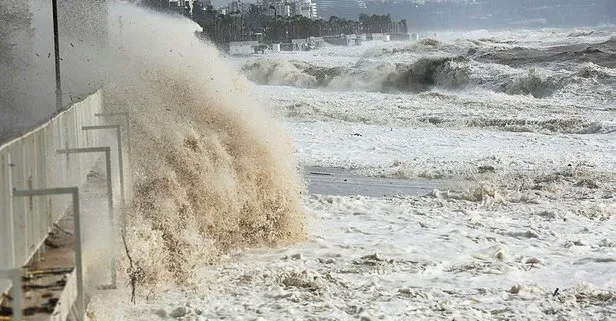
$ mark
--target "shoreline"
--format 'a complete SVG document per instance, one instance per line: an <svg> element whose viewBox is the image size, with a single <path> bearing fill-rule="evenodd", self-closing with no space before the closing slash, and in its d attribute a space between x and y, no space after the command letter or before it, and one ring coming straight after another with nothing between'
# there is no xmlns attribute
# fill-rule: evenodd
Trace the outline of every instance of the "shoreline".
<svg viewBox="0 0 616 321"><path fill-rule="evenodd" d="M416 180L370 177L357 175L351 170L341 168L329 167L320 167L308 166L304 168L304 175L309 193L314 194L344 196L352 196L357 195L369 197L392 197L401 195L410 196L418 196L427 194L431 192L435 189L450 189L452 184L444 181L436 180L426 180L414 179Z"/></svg>

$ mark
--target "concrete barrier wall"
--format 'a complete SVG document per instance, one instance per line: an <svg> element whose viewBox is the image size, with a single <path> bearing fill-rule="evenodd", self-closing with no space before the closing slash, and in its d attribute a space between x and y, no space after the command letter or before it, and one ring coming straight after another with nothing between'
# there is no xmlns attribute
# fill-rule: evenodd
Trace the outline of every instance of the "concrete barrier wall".
<svg viewBox="0 0 616 321"><path fill-rule="evenodd" d="M58 149L89 147L114 146L112 135L105 131L85 131L80 127L99 124L103 121L94 115L102 112L102 93L98 91L38 128L0 147L0 270L18 267L28 262L45 239L53 226L67 211L71 203L70 196L12 197L11 189L40 189L62 187L80 186L86 181L88 173L94 168L96 161L104 155L98 154L79 154L61 155L56 153ZM0 280L0 291L4 292L9 286L8 280Z"/></svg>

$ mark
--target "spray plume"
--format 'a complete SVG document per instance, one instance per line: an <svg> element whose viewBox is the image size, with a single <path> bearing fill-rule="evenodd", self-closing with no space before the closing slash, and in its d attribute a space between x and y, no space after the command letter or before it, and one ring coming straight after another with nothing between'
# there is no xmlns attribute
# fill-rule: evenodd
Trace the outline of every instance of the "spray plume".
<svg viewBox="0 0 616 321"><path fill-rule="evenodd" d="M219 55L214 46L205 43L193 36L198 26L184 18L155 13L129 4L114 3L109 10L109 43L99 46L78 37L72 40L76 44L63 54L64 61L70 61L64 76L71 91L86 82L101 84L104 88L106 109L131 111L133 152L131 159L134 199L127 209L127 240L134 258L145 272L145 281L152 283L168 282L182 283L191 281L195 266L214 263L224 253L242 248L288 244L304 238L304 215L300 198L303 188L294 159L292 142L279 124L255 101L251 83L236 73L233 66Z"/></svg>

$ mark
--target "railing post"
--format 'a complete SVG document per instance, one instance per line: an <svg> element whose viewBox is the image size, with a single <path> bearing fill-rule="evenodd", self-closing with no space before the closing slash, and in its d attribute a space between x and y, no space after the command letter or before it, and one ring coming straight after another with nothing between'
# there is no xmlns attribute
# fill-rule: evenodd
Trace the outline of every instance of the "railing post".
<svg viewBox="0 0 616 321"><path fill-rule="evenodd" d="M18 266L16 261L15 236L15 217L13 207L13 198L9 196L8 203L9 227L9 246L11 250L11 259L10 259L12 267ZM15 166L12 162L12 157L10 152L7 156L8 165L8 169L7 190L12 192L13 188L12 171Z"/></svg>
<svg viewBox="0 0 616 321"><path fill-rule="evenodd" d="M74 213L74 225L76 257L77 288L78 293L77 296L77 306L78 316L81 320L85 320L85 306L84 289L83 272L82 249L81 226L81 219L79 197L79 192L78 188L72 188L72 198Z"/></svg>
<svg viewBox="0 0 616 321"><path fill-rule="evenodd" d="M120 116L124 118L126 123L126 136L127 134L126 141L128 146L129 159L132 154L132 148L130 130L130 116L129 112L110 112L106 113L96 113L95 116L98 117L107 117Z"/></svg>
<svg viewBox="0 0 616 321"><path fill-rule="evenodd" d="M111 161L111 147L92 147L88 148L83 148L61 149L56 152L60 154L83 153L105 152L106 171L106 175L108 206L108 215L109 225L110 231L113 231L114 212L113 207L113 191ZM115 258L113 254L111 260L111 288L116 288L116 281Z"/></svg>
<svg viewBox="0 0 616 321"><path fill-rule="evenodd" d="M118 151L119 167L120 180L121 196L123 201L125 198L124 178L123 161L123 157L121 137L121 127L117 124L112 125L104 125L86 126L82 126L82 130L89 130L112 129L116 129L117 141Z"/></svg>
<svg viewBox="0 0 616 321"><path fill-rule="evenodd" d="M75 252L75 260L77 284L77 299L76 304L79 321L83 321L85 317L85 303L84 294L83 271L82 250L81 227L81 218L79 202L79 191L78 187L68 187L66 188L36 189L30 190L13 190L13 197L28 197L33 196L56 195L68 194L72 195L73 214L74 218Z"/></svg>
<svg viewBox="0 0 616 321"><path fill-rule="evenodd" d="M22 321L22 285L21 279L22 277L20 267L15 269L0 271L0 278L6 278L10 279L12 284L11 288L13 292L13 302L12 307L13 321Z"/></svg>

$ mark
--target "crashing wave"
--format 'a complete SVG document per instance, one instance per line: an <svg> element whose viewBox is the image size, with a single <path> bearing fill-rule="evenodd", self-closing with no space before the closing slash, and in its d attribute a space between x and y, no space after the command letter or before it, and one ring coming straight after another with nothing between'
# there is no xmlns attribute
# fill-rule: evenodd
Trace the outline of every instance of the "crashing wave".
<svg viewBox="0 0 616 321"><path fill-rule="evenodd" d="M259 59L254 61L250 61L242 67L242 72L252 81L259 84L268 85L291 86L306 88L315 87L318 83L317 78L302 71L294 64L286 60L278 59Z"/></svg>
<svg viewBox="0 0 616 321"><path fill-rule="evenodd" d="M424 57L417 59L412 63L403 63L383 62L377 65L369 59L363 59L353 65L330 67L321 66L302 61L290 61L272 58L262 58L249 61L243 66L242 71L249 79L258 84L292 86L304 88L326 88L340 90L358 90L372 92L399 92L420 93L429 91L435 88L453 90L457 90L472 86L511 95L527 95L539 99L552 97L560 92L564 93L597 84L612 86L616 80L616 74L610 68L591 62L582 62L576 70L568 71L551 72L538 67L531 67L522 73L509 67L498 68L501 62L487 68L480 62L487 54L475 52L467 40L464 46L470 50L462 55L442 57ZM508 61L531 61L535 54L529 54L529 48L510 48L507 52L493 52L489 55L500 55ZM453 44L445 44L433 39L425 39L411 47L398 50L414 50L418 48L441 48ZM596 54L596 49L606 53L611 41L597 46L604 49L588 47L581 52L591 56ZM387 49L391 52L399 49ZM477 72L483 69L487 72Z"/></svg>
<svg viewBox="0 0 616 321"><path fill-rule="evenodd" d="M408 53L419 53L432 52L437 51L443 47L443 42L431 38L427 38L420 41L404 47L402 48L389 48L377 47L371 48L364 52L363 57L379 57L389 55Z"/></svg>
<svg viewBox="0 0 616 321"><path fill-rule="evenodd" d="M480 41L469 39L459 39L452 43L447 43L431 38L427 38L420 41L401 48L387 48L377 47L368 49L363 55L364 58L373 58L401 54L420 54L440 52L446 52L450 54L454 54L466 52L470 50L475 50L485 45Z"/></svg>
<svg viewBox="0 0 616 321"><path fill-rule="evenodd" d="M544 75L534 68L529 69L526 73L514 78L508 78L500 83L497 90L511 95L531 95L536 98L545 98L550 97L566 87L573 85L578 86L584 82L589 82L592 84L603 84L608 85L613 84L616 80L616 74L611 73L603 67L598 66L592 63L583 64L579 69L571 72L552 75Z"/></svg>
<svg viewBox="0 0 616 321"><path fill-rule="evenodd" d="M580 66L581 67L572 75L577 77L589 79L596 79L602 81L612 82L616 80L616 73L612 70L610 70L592 63L587 63Z"/></svg>
<svg viewBox="0 0 616 321"><path fill-rule="evenodd" d="M491 38L479 38L478 41L486 43L500 44L504 44L511 45L515 44L519 41L513 40L507 40Z"/></svg>
<svg viewBox="0 0 616 321"><path fill-rule="evenodd" d="M594 34L596 32L593 30L588 31L580 30L576 30L571 32L568 34L568 37L576 38L579 37L584 37L589 36Z"/></svg>
<svg viewBox="0 0 616 321"><path fill-rule="evenodd" d="M395 92L426 93L435 88L454 90L463 89L470 85L512 95L528 95L538 99L551 97L564 89L584 83L592 85L597 83L609 86L616 82L616 73L607 68L590 63L583 64L575 71L552 74L544 73L541 69L531 68L521 74L502 71L499 75L484 75L473 71L472 65L477 63L463 56L450 57L422 58L410 64L398 63L384 63L374 66L366 65L363 61L353 66L325 67L301 61L288 61L280 59L264 58L248 61L241 70L249 79L258 84L267 85L293 86L303 88L325 88L339 90L358 90L372 92Z"/></svg>
<svg viewBox="0 0 616 321"><path fill-rule="evenodd" d="M466 87L470 82L470 77L471 73L467 58L459 56L452 58L423 58L416 62L410 65L399 65L397 69L398 73L391 76L385 84L385 87L390 86L402 90L410 90L416 92L426 91L434 87L438 87L450 89L458 89Z"/></svg>
<svg viewBox="0 0 616 321"><path fill-rule="evenodd" d="M374 91L389 92L387 91L422 92L437 87L452 89L462 89L470 83L470 73L469 60L461 56L456 57L432 58L423 58L411 64L401 64L387 63L381 64L374 68L360 69L344 67L323 67L296 61L288 63L282 60L270 59L259 59L250 62L243 66L242 70L249 79L258 84L271 85L288 85L307 88L322 87L334 89L340 89Z"/></svg>
<svg viewBox="0 0 616 321"><path fill-rule="evenodd" d="M75 66L97 58L96 76L104 83L105 105L109 111L130 110L132 147L130 170L134 198L126 205L126 236L127 249L142 273L136 282L158 285L192 282L196 268L217 262L224 254L253 246L274 246L304 239L304 215L300 196L304 189L293 155L293 143L283 128L253 99L251 83L233 72L233 66L218 55L218 50L212 45L196 42L191 32L179 33L172 30L198 30L199 26L188 20L159 14L126 4L114 3L110 8L111 21L116 21L120 15L127 22L121 31L118 25L109 26L113 42L106 50L86 49L66 53ZM181 55L186 63L176 63ZM168 43L173 43L173 53L169 49ZM67 71L63 77L75 76ZM84 72L77 69L77 76Z"/></svg>
<svg viewBox="0 0 616 321"><path fill-rule="evenodd" d="M505 93L512 95L531 95L536 98L543 98L551 96L563 87L564 83L563 78L559 79L559 78L541 75L533 68L528 71L528 73L518 78L511 82L501 85L501 90Z"/></svg>
<svg viewBox="0 0 616 321"><path fill-rule="evenodd" d="M473 53L474 60L492 62L516 68L527 66L547 65L556 64L581 64L590 62L603 67L612 68L616 67L616 37L607 41L599 43L571 44L557 46L541 49L524 47L502 48L495 50L485 50Z"/></svg>

